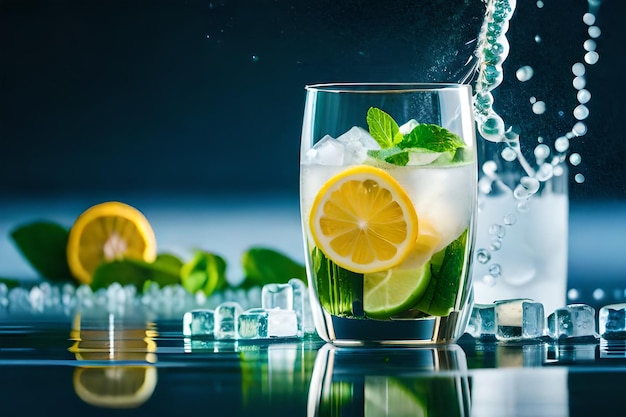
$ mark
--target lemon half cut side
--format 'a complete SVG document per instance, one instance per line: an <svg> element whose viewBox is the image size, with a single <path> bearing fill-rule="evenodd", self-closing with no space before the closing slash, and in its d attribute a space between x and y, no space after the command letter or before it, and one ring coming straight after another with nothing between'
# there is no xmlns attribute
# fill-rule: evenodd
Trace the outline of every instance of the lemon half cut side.
<svg viewBox="0 0 626 417"><path fill-rule="evenodd" d="M366 165L358 165L350 167L330 178L321 188L317 194L312 205L309 220L312 237L317 247L321 249L329 259L344 269L358 273L369 273L387 270L401 263L411 250L418 234L418 218L410 198L400 184L387 172L379 168Z"/></svg>
<svg viewBox="0 0 626 417"><path fill-rule="evenodd" d="M71 272L78 281L85 284L91 284L93 273L100 264L126 258L152 262L156 259L157 249L155 234L147 218L137 209L127 204L115 201L109 201L92 206L80 214L70 229L67 246L67 260Z"/></svg>

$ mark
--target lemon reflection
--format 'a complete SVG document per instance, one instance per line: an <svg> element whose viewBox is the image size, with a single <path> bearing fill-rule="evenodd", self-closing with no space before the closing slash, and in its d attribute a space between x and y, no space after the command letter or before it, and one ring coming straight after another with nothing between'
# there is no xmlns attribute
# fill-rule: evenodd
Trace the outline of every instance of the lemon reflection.
<svg viewBox="0 0 626 417"><path fill-rule="evenodd" d="M82 364L75 368L73 379L74 389L79 398L91 405L106 408L136 408L145 403L153 394L158 380L156 367L152 364L156 363L156 343L154 339L157 335L154 324L135 320L122 320L111 314L95 316L77 314L74 318L70 338L74 342L69 349Z"/></svg>
<svg viewBox="0 0 626 417"><path fill-rule="evenodd" d="M470 415L470 402L467 364L464 353L458 346L453 346L426 348L393 348L367 349L335 347L329 344L321 348L316 358L309 391L308 416L326 416L361 415L365 417L394 416L465 417Z"/></svg>

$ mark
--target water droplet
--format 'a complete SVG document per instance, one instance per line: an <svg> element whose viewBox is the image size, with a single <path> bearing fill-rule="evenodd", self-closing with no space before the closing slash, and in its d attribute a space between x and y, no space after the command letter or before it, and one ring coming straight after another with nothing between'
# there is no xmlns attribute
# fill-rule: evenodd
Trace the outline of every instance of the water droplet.
<svg viewBox="0 0 626 417"><path fill-rule="evenodd" d="M494 235L500 238L504 237L506 233L506 232L505 228L501 225L497 224L492 224L491 226L490 224L488 231L490 235Z"/></svg>
<svg viewBox="0 0 626 417"><path fill-rule="evenodd" d="M482 280L484 284L490 287L492 287L496 285L496 280L493 276L489 275L484 275L486 276L483 276Z"/></svg>
<svg viewBox="0 0 626 417"><path fill-rule="evenodd" d="M254 62L258 62L260 59L261 58L257 55L252 55L252 61Z"/></svg>
<svg viewBox="0 0 626 417"><path fill-rule="evenodd" d="M527 200L523 201L522 201L517 204L517 210L522 213L527 212L529 208L529 204Z"/></svg>
<svg viewBox="0 0 626 417"><path fill-rule="evenodd" d="M534 97L530 97L529 100L530 103L533 104L538 100Z"/></svg>
<svg viewBox="0 0 626 417"><path fill-rule="evenodd" d="M529 80L533 77L534 73L534 71L532 67L527 65L519 68L516 72L516 76L519 81L524 82Z"/></svg>
<svg viewBox="0 0 626 417"><path fill-rule="evenodd" d="M570 140L565 137L559 137L555 142L554 146L556 151L559 152L566 152L569 147L569 141Z"/></svg>
<svg viewBox="0 0 626 417"><path fill-rule="evenodd" d="M526 176L524 176L520 178L520 185L522 185L530 194L534 194L535 193L539 190L540 186L540 184L538 180L534 178Z"/></svg>
<svg viewBox="0 0 626 417"><path fill-rule="evenodd" d="M594 24L596 19L594 14L590 13L585 13L583 16L583 21L586 25L590 26Z"/></svg>
<svg viewBox="0 0 626 417"><path fill-rule="evenodd" d="M597 52L593 51L589 52L587 52L584 57L585 62L591 65L593 65L597 63L599 59L599 55Z"/></svg>
<svg viewBox="0 0 626 417"><path fill-rule="evenodd" d="M526 188L521 185L517 185L514 190L513 194L515 198L519 200L526 199L530 196L530 194Z"/></svg>
<svg viewBox="0 0 626 417"><path fill-rule="evenodd" d="M586 85L586 81L584 77L582 76L578 76L574 78L572 83L574 88L578 90L584 89Z"/></svg>
<svg viewBox="0 0 626 417"><path fill-rule="evenodd" d="M537 8L543 8L544 6L544 5L543 1L539 0L536 3Z"/></svg>
<svg viewBox="0 0 626 417"><path fill-rule="evenodd" d="M579 184L583 183L585 180L585 178L583 174L577 173L574 177L575 182Z"/></svg>
<svg viewBox="0 0 626 417"><path fill-rule="evenodd" d="M482 264L485 264L489 262L491 258L491 254L490 253L487 249L481 248L482 249L478 249L476 257L477 261Z"/></svg>
<svg viewBox="0 0 626 417"><path fill-rule="evenodd" d="M489 267L489 272L491 276L495 277L499 277L501 274L501 268L499 264L494 264Z"/></svg>
<svg viewBox="0 0 626 417"><path fill-rule="evenodd" d="M497 165L495 161L489 160L491 161L486 161L482 166L482 170L484 174L490 177L495 177L495 176L497 169Z"/></svg>
<svg viewBox="0 0 626 417"><path fill-rule="evenodd" d="M597 38L601 35L601 31L599 27L597 26L590 26L588 30L588 33L591 38Z"/></svg>
<svg viewBox="0 0 626 417"><path fill-rule="evenodd" d="M585 123L583 122L577 122L574 126L572 130L572 133L577 137L585 135L587 132L587 127Z"/></svg>
<svg viewBox="0 0 626 417"><path fill-rule="evenodd" d="M596 42L593 40L589 39L584 42L583 47L586 51L595 51L596 49Z"/></svg>
<svg viewBox="0 0 626 417"><path fill-rule="evenodd" d="M587 118L589 115L589 110L586 106L581 104L576 107L573 112L574 117L579 120L583 120Z"/></svg>
<svg viewBox="0 0 626 417"><path fill-rule="evenodd" d="M545 102L541 101L538 101L532 105L532 111L536 114L541 114L545 113L546 109L546 107Z"/></svg>
<svg viewBox="0 0 626 417"><path fill-rule="evenodd" d="M574 76L583 76L585 73L585 68L584 64L578 62L572 65L572 72Z"/></svg>
<svg viewBox="0 0 626 417"><path fill-rule="evenodd" d="M501 151L501 155L503 159L509 162L510 162L514 161L517 157L517 153L510 147L506 147Z"/></svg>
<svg viewBox="0 0 626 417"><path fill-rule="evenodd" d="M540 43L542 40L540 36L541 35L535 35L535 38L534 39L536 43Z"/></svg>
<svg viewBox="0 0 626 417"><path fill-rule="evenodd" d="M580 294L578 290L574 288L570 289L569 289L567 293L567 298L572 301L578 300L578 299L580 296Z"/></svg>
<svg viewBox="0 0 626 417"><path fill-rule="evenodd" d="M588 90L584 89L580 89L577 93L577 101L578 99L579 103L584 104L588 102L591 98L591 94Z"/></svg>
<svg viewBox="0 0 626 417"><path fill-rule="evenodd" d="M604 298L605 296L605 292L604 290L600 288L596 288L593 292L592 295L595 300L600 300Z"/></svg>
<svg viewBox="0 0 626 417"><path fill-rule="evenodd" d="M569 162L574 166L578 166L581 163L582 159L580 154L576 153L572 153L569 158Z"/></svg>
<svg viewBox="0 0 626 417"><path fill-rule="evenodd" d="M535 158L539 161L543 162L550 154L550 149L547 145L543 144L541 144L536 147L535 146L534 152Z"/></svg>
<svg viewBox="0 0 626 417"><path fill-rule="evenodd" d="M493 251L497 251L501 249L502 243L501 239L495 237L491 239L490 244L490 249Z"/></svg>
<svg viewBox="0 0 626 417"><path fill-rule="evenodd" d="M515 224L517 220L516 216L514 214L510 213L506 215L505 215L503 219L504 224L507 225L511 226Z"/></svg>
<svg viewBox="0 0 626 417"><path fill-rule="evenodd" d="M552 164L548 163L544 163L542 164L541 164L535 175L535 178L539 181L543 182L547 181L551 178L553 177L553 173L554 169Z"/></svg>

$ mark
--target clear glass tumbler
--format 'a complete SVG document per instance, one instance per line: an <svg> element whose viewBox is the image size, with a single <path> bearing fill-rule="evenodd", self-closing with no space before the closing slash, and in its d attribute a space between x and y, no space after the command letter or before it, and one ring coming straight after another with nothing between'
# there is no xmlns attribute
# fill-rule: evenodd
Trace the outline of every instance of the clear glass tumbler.
<svg viewBox="0 0 626 417"><path fill-rule="evenodd" d="M380 84L344 83L307 85L300 158L300 200L306 263L313 314L317 332L326 341L346 345L377 343L439 343L455 341L464 331L472 295L470 277L477 198L477 162L471 86L442 83L419 84L415 83Z"/></svg>

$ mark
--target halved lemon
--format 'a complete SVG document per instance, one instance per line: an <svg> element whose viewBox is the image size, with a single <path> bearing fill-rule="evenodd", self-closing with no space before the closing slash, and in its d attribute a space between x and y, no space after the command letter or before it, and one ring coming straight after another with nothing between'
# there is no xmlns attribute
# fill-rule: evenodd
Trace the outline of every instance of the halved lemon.
<svg viewBox="0 0 626 417"><path fill-rule="evenodd" d="M321 187L312 205L309 223L312 236L316 245L325 253L328 258L344 269L359 273L369 273L387 270L401 263L411 251L418 234L418 218L410 199L400 184L388 173L380 168L364 165L360 165L346 169L330 179Z"/></svg>
<svg viewBox="0 0 626 417"><path fill-rule="evenodd" d="M146 217L138 210L132 206L119 202L111 201L98 204L89 208L80 215L70 229L67 247L67 260L71 272L80 283L90 284L95 270L101 263L127 258L142 260L148 262L154 262L157 252L155 233Z"/></svg>

